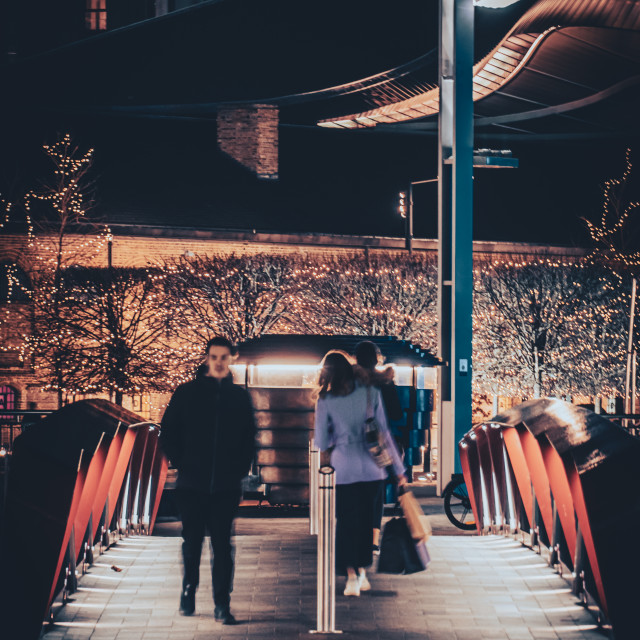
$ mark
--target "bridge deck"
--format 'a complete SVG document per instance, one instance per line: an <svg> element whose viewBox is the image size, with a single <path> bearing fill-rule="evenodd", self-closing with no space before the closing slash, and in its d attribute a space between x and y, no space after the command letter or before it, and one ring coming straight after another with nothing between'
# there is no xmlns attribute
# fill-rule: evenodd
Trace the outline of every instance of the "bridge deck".
<svg viewBox="0 0 640 640"><path fill-rule="evenodd" d="M194 617L179 616L178 603L181 579L180 540L176 526L164 536L124 538L101 556L80 581L80 589L47 629L45 640L210 640L222 639L281 640L309 638L308 630L315 628L315 537L309 536L306 519L238 519L235 540L237 561L232 609L241 624L227 628L214 621L208 565L208 546L203 553L200 584ZM539 640L544 639L579 640L604 640L591 615L580 606L563 579L549 569L540 557L516 542L500 537L434 535L428 543L433 560L428 571L410 576L371 575L373 590L354 599L341 596L343 582L339 578L335 627L344 631L343 638L398 640Z"/></svg>

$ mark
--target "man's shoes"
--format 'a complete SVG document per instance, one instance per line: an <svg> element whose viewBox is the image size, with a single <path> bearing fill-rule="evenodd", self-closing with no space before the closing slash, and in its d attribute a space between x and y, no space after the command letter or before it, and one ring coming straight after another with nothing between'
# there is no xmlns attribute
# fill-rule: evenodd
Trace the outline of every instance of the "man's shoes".
<svg viewBox="0 0 640 640"><path fill-rule="evenodd" d="M216 621L222 622L223 625L234 625L238 624L235 618L231 613L229 607L220 607L216 606L214 610L214 617Z"/></svg>
<svg viewBox="0 0 640 640"><path fill-rule="evenodd" d="M181 615L188 616L194 615L195 607L195 593L196 589L192 585L188 585L184 586L181 593L180 602L180 611Z"/></svg>

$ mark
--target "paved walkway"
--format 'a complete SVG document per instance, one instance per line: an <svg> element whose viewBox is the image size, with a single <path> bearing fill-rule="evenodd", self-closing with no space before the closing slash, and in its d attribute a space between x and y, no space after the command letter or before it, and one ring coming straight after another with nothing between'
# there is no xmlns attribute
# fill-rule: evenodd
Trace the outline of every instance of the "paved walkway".
<svg viewBox="0 0 640 640"><path fill-rule="evenodd" d="M235 537L237 564L232 609L241 624L227 628L214 621L208 566L208 547L203 555L201 571L202 580L193 617L181 617L177 611L181 578L179 536L134 537L123 539L102 555L81 580L79 589L44 636L45 640L212 640L224 639L283 640L318 637L307 634L316 625L315 562L316 538L308 535L308 521L297 518L238 518ZM343 582L339 582L336 611L336 627L344 631L342 639L421 640L602 640L606 637L597 630L592 617L579 605L566 584L537 555L513 541L500 537L453 536L437 535L428 542L432 560L428 571L410 576L394 576L370 574L373 590L354 599L341 596Z"/></svg>

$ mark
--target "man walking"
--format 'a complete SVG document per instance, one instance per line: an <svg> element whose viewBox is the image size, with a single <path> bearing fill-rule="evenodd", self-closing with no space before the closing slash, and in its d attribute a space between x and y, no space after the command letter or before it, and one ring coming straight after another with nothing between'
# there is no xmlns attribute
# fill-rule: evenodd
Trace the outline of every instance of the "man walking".
<svg viewBox="0 0 640 640"><path fill-rule="evenodd" d="M237 623L230 609L234 564L231 533L241 494L241 480L247 473L254 458L255 444L255 423L250 396L244 388L233 384L229 367L235 355L235 349L230 341L222 337L215 337L206 344L205 361L194 380L179 386L174 393L164 414L161 424L160 444L173 466L179 470L176 489L182 522L184 576L179 608L183 615L192 615L195 610L195 595L199 582L199 571L202 543L207 528L210 536L212 556L212 577L215 619L227 625Z"/></svg>

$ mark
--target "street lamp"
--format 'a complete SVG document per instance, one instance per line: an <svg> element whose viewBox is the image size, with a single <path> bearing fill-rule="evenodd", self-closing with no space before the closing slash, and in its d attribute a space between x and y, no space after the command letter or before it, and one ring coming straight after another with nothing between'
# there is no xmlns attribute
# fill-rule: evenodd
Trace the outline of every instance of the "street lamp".
<svg viewBox="0 0 640 640"><path fill-rule="evenodd" d="M413 185L437 182L439 178L427 179L429 180L414 181L409 183L408 198L408 207L407 204L407 193L403 191L399 193L399 203L398 210L400 214L405 220L405 228L406 248L411 254L412 250L413 230Z"/></svg>
<svg viewBox="0 0 640 640"><path fill-rule="evenodd" d="M497 169L514 168L518 168L518 159L513 157L511 150L475 149L473 152L473 168L493 168ZM407 192L403 191L399 193L399 198L398 211L401 217L405 219L405 229L406 247L409 252L412 253L413 229L413 186L415 185L438 182L439 178L433 178L431 179L409 182L408 197Z"/></svg>

